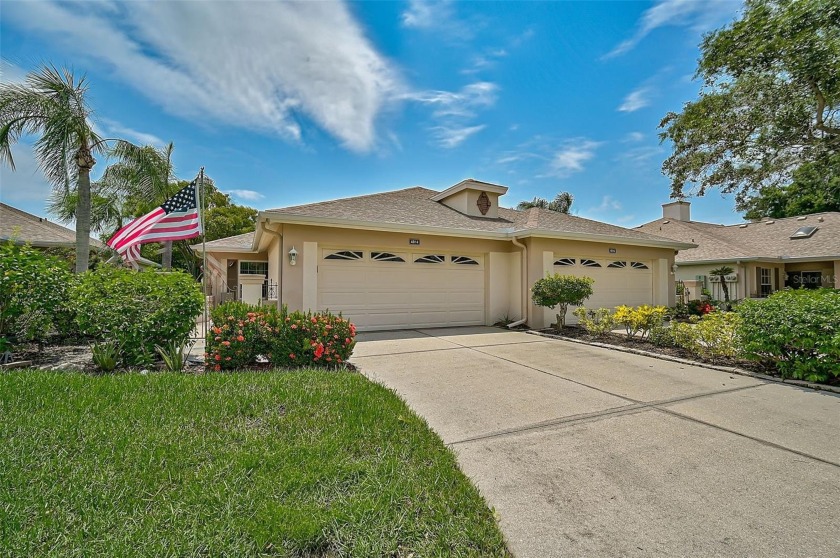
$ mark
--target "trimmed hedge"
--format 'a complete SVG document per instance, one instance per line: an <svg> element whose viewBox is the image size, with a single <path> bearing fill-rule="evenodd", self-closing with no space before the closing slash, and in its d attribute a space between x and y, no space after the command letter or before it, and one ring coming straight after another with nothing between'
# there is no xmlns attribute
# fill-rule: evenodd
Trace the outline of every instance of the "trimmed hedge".
<svg viewBox="0 0 840 558"><path fill-rule="evenodd" d="M739 331L747 358L774 364L783 377L823 382L840 376L840 291L829 289L805 290L806 289L778 291L765 299L744 301L737 310L742 319Z"/></svg>
<svg viewBox="0 0 840 558"><path fill-rule="evenodd" d="M213 370L231 370L256 365L260 356L274 366L289 368L307 366L333 368L342 366L350 358L355 343L356 327L341 316L328 313L295 312L289 313L286 307L280 308L248 305L240 302L230 302L218 306L211 314L214 325L207 335L206 367Z"/></svg>
<svg viewBox="0 0 840 558"><path fill-rule="evenodd" d="M204 301L200 285L188 274L181 272L138 272L111 266L101 266L94 271L86 272L79 277L77 285L72 289L71 300L76 313L75 320L81 334L91 337L99 341L115 341L120 349L122 363L131 366L146 366L155 360L155 345L173 343L186 344L195 325L195 320L202 313Z"/></svg>

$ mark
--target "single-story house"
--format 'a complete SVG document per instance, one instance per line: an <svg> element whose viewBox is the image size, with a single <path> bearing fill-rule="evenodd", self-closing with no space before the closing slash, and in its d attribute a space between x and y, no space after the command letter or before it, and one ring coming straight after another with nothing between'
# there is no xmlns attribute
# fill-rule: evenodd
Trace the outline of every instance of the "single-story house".
<svg viewBox="0 0 840 558"><path fill-rule="evenodd" d="M364 330L492 324L503 319L526 322L533 327L545 327L554 320L555 312L531 305L529 290L536 280L555 272L594 278L594 295L586 305L590 307L649 304L674 305L673 265L676 252L695 245L635 230L537 208L520 211L498 206L508 188L468 178L441 192L419 187L259 212L256 232L206 243L208 276L216 299L231 295L253 302L285 304L291 309L340 311Z"/></svg>
<svg viewBox="0 0 840 558"><path fill-rule="evenodd" d="M714 299L723 300L720 278L710 276L710 271L723 266L730 266L734 272L725 278L732 300L765 297L777 290L787 287L798 288L840 288L840 212L829 212L778 219L772 219L728 225L691 221L689 201L677 201L663 204L663 217L640 226L635 230L684 242L696 244L696 248L682 249L676 257L675 277L686 285L693 300L706 288Z"/></svg>
<svg viewBox="0 0 840 558"><path fill-rule="evenodd" d="M60 247L69 248L74 248L76 243L76 232L58 224L6 204L0 202L0 242L11 240L18 244L28 244L34 247L43 249ZM94 238L90 238L90 249L103 249L105 244Z"/></svg>

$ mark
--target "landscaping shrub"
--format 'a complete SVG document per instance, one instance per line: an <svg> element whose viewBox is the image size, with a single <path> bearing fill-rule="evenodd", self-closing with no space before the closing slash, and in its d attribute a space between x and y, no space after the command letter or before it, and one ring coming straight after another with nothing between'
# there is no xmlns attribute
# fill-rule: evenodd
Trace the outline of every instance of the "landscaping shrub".
<svg viewBox="0 0 840 558"><path fill-rule="evenodd" d="M691 323L671 323L671 335L675 344L692 352L708 360L717 360L723 358L733 358L741 355L741 338L739 332L739 327L742 321L741 316L732 312L713 312L701 317L692 317Z"/></svg>
<svg viewBox="0 0 840 558"><path fill-rule="evenodd" d="M743 340L745 355L749 358L774 364L783 377L823 382L840 376L840 291L827 289L811 290L788 290L776 292L767 299L745 301L738 307L738 314L743 318L739 330Z"/></svg>
<svg viewBox="0 0 840 558"><path fill-rule="evenodd" d="M582 305L593 293L592 287L594 280L588 277L579 277L567 275L553 274L536 281L532 288L532 300L535 305L554 309L557 306L557 316L556 329L562 329L565 324L565 316L569 305Z"/></svg>
<svg viewBox="0 0 840 558"><path fill-rule="evenodd" d="M608 308L599 308L593 311L581 306L574 311L574 315L578 318L578 324L582 327L591 335L598 337L602 337L608 334L615 326L615 320L612 311Z"/></svg>
<svg viewBox="0 0 840 558"><path fill-rule="evenodd" d="M664 318L668 311L667 307L661 306L657 306L643 305L635 308L623 305L616 308L613 316L616 323L624 326L628 338L633 338L638 334L641 339L645 339L653 328L662 324Z"/></svg>
<svg viewBox="0 0 840 558"><path fill-rule="evenodd" d="M687 304L687 311L690 316L703 316L710 313L714 311L713 305L707 300L690 300Z"/></svg>
<svg viewBox="0 0 840 558"><path fill-rule="evenodd" d="M72 303L76 312L75 317L80 333L101 341L113 341L122 348L121 362L127 365L147 365L154 359L155 346L172 343L185 344L195 325L195 320L202 312L204 299L199 285L190 275L180 272L138 272L110 266L104 266L82 274L71 292Z"/></svg>
<svg viewBox="0 0 840 558"><path fill-rule="evenodd" d="M68 301L68 293L73 277L66 263L58 259L44 254L28 245L16 245L8 241L0 244L0 338L15 338L20 341L43 341L52 331L66 336L71 331L72 315Z"/></svg>
<svg viewBox="0 0 840 558"><path fill-rule="evenodd" d="M281 308L254 306L236 302L221 304L212 313L214 327L208 332L206 360L208 368L216 370L233 370L256 364L258 356L263 356L275 366L284 367L317 366L330 368L340 366L348 360L355 344L356 327L341 316L328 313L294 312L289 314L286 307Z"/></svg>

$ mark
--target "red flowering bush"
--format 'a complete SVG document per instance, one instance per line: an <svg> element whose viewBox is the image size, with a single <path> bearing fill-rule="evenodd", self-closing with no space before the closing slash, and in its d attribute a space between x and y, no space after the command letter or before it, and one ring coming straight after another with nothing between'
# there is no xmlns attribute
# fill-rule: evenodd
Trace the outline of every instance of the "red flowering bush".
<svg viewBox="0 0 840 558"><path fill-rule="evenodd" d="M212 370L227 370L247 367L256 363L258 356L266 357L274 366L283 367L317 366L331 368L342 366L352 354L356 333L355 326L342 317L328 313L294 312L290 314L283 308L253 306L237 302L220 305L212 312L213 326L207 336L206 367Z"/></svg>
<svg viewBox="0 0 840 558"><path fill-rule="evenodd" d="M271 341L271 362L276 365L286 367L315 366L331 368L342 366L352 354L355 343L356 330L354 325L342 317L328 313L293 312L285 317L283 322Z"/></svg>

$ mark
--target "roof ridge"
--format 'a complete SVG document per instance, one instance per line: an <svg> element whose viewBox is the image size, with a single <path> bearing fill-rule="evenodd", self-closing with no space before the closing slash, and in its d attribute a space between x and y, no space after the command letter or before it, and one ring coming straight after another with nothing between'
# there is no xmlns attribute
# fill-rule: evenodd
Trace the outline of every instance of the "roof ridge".
<svg viewBox="0 0 840 558"><path fill-rule="evenodd" d="M307 207L314 207L341 202L353 199L369 198L371 197L392 194L414 190L423 190L437 194L437 191L421 186L414 186L396 190L391 190L383 192L379 192L355 196L351 196L318 202L270 209L264 210L269 212L274 211L297 209Z"/></svg>

